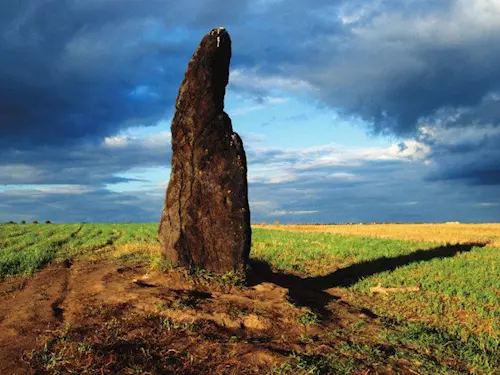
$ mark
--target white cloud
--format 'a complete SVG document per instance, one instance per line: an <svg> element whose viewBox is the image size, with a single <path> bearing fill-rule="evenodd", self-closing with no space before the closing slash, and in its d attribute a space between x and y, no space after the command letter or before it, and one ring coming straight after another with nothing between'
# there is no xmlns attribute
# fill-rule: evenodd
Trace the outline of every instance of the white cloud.
<svg viewBox="0 0 500 375"><path fill-rule="evenodd" d="M284 164L283 168L289 168L292 164L295 169L309 169L321 166L359 166L365 162L376 161L424 161L430 154L432 150L429 145L414 139L409 139L391 145L385 148L379 147L348 147L337 144L329 144L299 149L291 148L286 149L266 148L261 147L250 151L250 153L255 160L263 160L268 166L280 163Z"/></svg>
<svg viewBox="0 0 500 375"><path fill-rule="evenodd" d="M56 186L50 186L48 187L44 186L38 187L34 190L47 194L83 194L97 190L93 187L78 185L58 185Z"/></svg>
<svg viewBox="0 0 500 375"><path fill-rule="evenodd" d="M406 201L408 202L403 202L399 204L402 206L415 206L419 204L419 202L417 201Z"/></svg>
<svg viewBox="0 0 500 375"><path fill-rule="evenodd" d="M437 3L435 11L419 12L418 14L408 11L408 7L404 6L384 9L367 23L360 26L356 26L353 30L356 35L367 41L383 41L386 47L398 40L409 40L436 45L446 45L453 46L458 44L467 43L477 39L481 39L491 33L500 32L500 2L496 0L455 0L448 9L445 5L441 10ZM350 16L343 16L349 20L359 20L361 16L369 14L366 10L368 8L362 8L362 10L354 13Z"/></svg>
<svg viewBox="0 0 500 375"><path fill-rule="evenodd" d="M455 127L444 127L438 121L434 124L428 124L420 127L419 132L420 133L419 137L427 142L439 143L441 145L455 145L463 143L471 143L480 142L485 139L500 135L500 127L496 126L492 124L481 126Z"/></svg>
<svg viewBox="0 0 500 375"><path fill-rule="evenodd" d="M229 110L230 115L234 116L243 115L252 112L283 104L287 102L289 98L281 97L277 97L267 96L261 98L257 101L253 98L250 100L243 100L244 105L231 110Z"/></svg>
<svg viewBox="0 0 500 375"><path fill-rule="evenodd" d="M386 151L386 155L382 155L388 160L395 160L393 159L402 160L406 159L409 160L423 160L429 156L432 150L430 146L426 144L413 139L409 140L406 140L400 143L391 145Z"/></svg>
<svg viewBox="0 0 500 375"><path fill-rule="evenodd" d="M288 210L290 211L284 210L276 210L269 213L269 216L277 216L275 217L294 215L310 215L314 214L318 212L317 210Z"/></svg>
<svg viewBox="0 0 500 375"><path fill-rule="evenodd" d="M255 69L235 69L230 72L230 85L232 85L243 88L247 90L254 90L268 92L283 91L293 93L307 92L314 91L314 87L304 80L275 75L273 76L265 76L261 74Z"/></svg>
<svg viewBox="0 0 500 375"><path fill-rule="evenodd" d="M143 139L143 143L147 146L160 147L168 147L168 146L171 142L171 133L169 129L168 131L164 131L157 134L152 135L148 136Z"/></svg>
<svg viewBox="0 0 500 375"><path fill-rule="evenodd" d="M238 132L243 141L244 141L245 145L251 143L262 143L268 141L268 137L266 135L258 133L247 132L241 133Z"/></svg>
<svg viewBox="0 0 500 375"><path fill-rule="evenodd" d="M371 147L367 148L357 147L350 147L334 144L330 144L302 149L268 149L262 148L256 149L248 148L249 164L248 180L251 185L265 185L272 190L274 185L283 186L289 186L295 184L303 184L308 181L315 181L322 184L329 184L333 187L341 188L356 184L367 183L370 179L368 166L378 163L390 162L394 163L394 168L403 169L399 164L413 163L415 167L424 166L432 148L415 140L407 140L387 147ZM303 196L314 199L322 193L319 191L307 191L306 187L301 187ZM254 164L253 159L259 162Z"/></svg>
<svg viewBox="0 0 500 375"><path fill-rule="evenodd" d="M352 173L342 172L336 172L334 173L330 173L325 176L325 178L330 179L337 181L362 181L362 177L356 175Z"/></svg>
<svg viewBox="0 0 500 375"><path fill-rule="evenodd" d="M152 147L164 147L170 144L171 140L171 135L170 130L155 134L144 136L133 135L125 134L119 134L114 136L104 137L104 146L111 148L123 148L129 146Z"/></svg>
<svg viewBox="0 0 500 375"><path fill-rule="evenodd" d="M478 203L477 206L482 207L496 207L500 206L500 203L496 202L481 202L483 203Z"/></svg>
<svg viewBox="0 0 500 375"><path fill-rule="evenodd" d="M254 106L239 107L232 110L230 112L232 116L236 116L248 114L248 113L260 110L264 108L264 106L260 105L252 105Z"/></svg>
<svg viewBox="0 0 500 375"><path fill-rule="evenodd" d="M105 137L104 139L104 143L106 146L111 148L116 147L126 147L129 142L130 138L124 135L117 135L115 136Z"/></svg>
<svg viewBox="0 0 500 375"><path fill-rule="evenodd" d="M271 175L268 179L267 182L271 184L277 184L282 183L295 181L297 178L296 174L290 171L286 171L288 172L284 172L276 174Z"/></svg>
<svg viewBox="0 0 500 375"><path fill-rule="evenodd" d="M24 196L28 194L33 197L36 196L55 195L59 194L70 195L86 194L87 193L96 191L95 187L80 185L16 185L18 186L9 187L9 189L0 189L0 194L3 194L5 196Z"/></svg>

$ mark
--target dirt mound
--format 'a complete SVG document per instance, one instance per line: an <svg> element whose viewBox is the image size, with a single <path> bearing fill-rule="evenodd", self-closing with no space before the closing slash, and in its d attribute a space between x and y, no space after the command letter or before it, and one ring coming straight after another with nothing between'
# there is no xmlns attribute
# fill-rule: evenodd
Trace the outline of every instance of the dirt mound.
<svg viewBox="0 0 500 375"><path fill-rule="evenodd" d="M202 345L187 332L193 330L213 338L227 336L228 343L236 337L245 337L254 331L267 342L277 331L289 335L301 311L290 306L287 299L287 290L270 283L263 283L252 288L225 287L216 283L215 287L209 287L207 280L193 278L179 271L147 273L143 268L120 267L114 264L101 262L97 263L80 261L73 264L59 264L48 267L32 277L15 278L0 284L0 373L12 374L48 370L79 368L85 350L80 349L88 344L93 348L90 358L93 365L101 368L109 362L109 371L114 372L119 368L111 366L116 351L130 354L152 344L154 336L161 332L161 352L171 350L165 358L187 351L185 347L196 342L196 351L202 350ZM47 354L69 334L76 335L78 343L73 364L58 361L58 356ZM268 360L273 357L264 350L257 351L254 359L249 348L243 352L247 362L258 362L258 357ZM220 360L219 349L214 348L217 339L206 346L207 354ZM42 348L41 354L31 353L35 348ZM99 363L98 351L105 363ZM114 336L119 343L110 341ZM166 340L172 341L168 346Z"/></svg>
<svg viewBox="0 0 500 375"><path fill-rule="evenodd" d="M300 277L283 280L256 268L251 286L240 287L175 270L164 273L148 271L140 267L126 267L107 262L77 261L49 266L34 276L11 279L0 284L0 374L61 374L74 373L107 374L258 374L272 373L291 374L369 373L406 374L410 365L404 357L394 356L394 348L378 344L374 340L382 330L392 329L390 324L368 311L349 305L339 297L325 291L317 295L299 287Z"/></svg>

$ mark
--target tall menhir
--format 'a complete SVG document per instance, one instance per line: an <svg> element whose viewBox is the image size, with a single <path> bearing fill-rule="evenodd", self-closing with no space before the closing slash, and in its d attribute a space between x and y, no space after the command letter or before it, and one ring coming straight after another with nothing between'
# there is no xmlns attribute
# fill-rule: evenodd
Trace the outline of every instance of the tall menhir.
<svg viewBox="0 0 500 375"><path fill-rule="evenodd" d="M246 155L239 135L233 131L230 118L224 111L224 96L229 77L229 67L231 56L231 39L226 30L221 27L210 31L203 39L190 61L183 81L180 87L176 105L176 112L171 125L172 139L172 169L159 229L159 239L166 257L175 265L190 267L200 267L218 273L233 271L244 274L250 251L251 235L248 195Z"/></svg>

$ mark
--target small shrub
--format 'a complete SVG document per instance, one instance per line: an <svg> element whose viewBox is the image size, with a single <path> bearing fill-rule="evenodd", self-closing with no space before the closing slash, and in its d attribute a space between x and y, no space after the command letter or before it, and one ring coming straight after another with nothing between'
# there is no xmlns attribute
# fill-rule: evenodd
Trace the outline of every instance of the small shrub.
<svg viewBox="0 0 500 375"><path fill-rule="evenodd" d="M50 220L46 220L45 223L46 224L51 224L51 221Z"/></svg>
<svg viewBox="0 0 500 375"><path fill-rule="evenodd" d="M23 220L22 219L21 224L26 224L26 222L27 221Z"/></svg>
<svg viewBox="0 0 500 375"><path fill-rule="evenodd" d="M37 220L35 220L34 219L33 224L39 224Z"/></svg>

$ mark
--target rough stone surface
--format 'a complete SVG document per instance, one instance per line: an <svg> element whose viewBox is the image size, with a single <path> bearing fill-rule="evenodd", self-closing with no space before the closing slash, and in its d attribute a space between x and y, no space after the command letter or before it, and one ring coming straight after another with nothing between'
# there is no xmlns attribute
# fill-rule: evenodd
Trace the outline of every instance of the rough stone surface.
<svg viewBox="0 0 500 375"><path fill-rule="evenodd" d="M228 33L222 27L213 30L204 37L189 63L184 79L180 87L176 105L176 112L171 125L172 139L172 170L159 229L159 239L166 257L175 265L190 267L200 267L218 273L233 271L244 274L250 250L251 236L248 195L246 157L241 139L233 130L230 118L223 110L225 90L229 77L229 66L231 55L231 41Z"/></svg>

